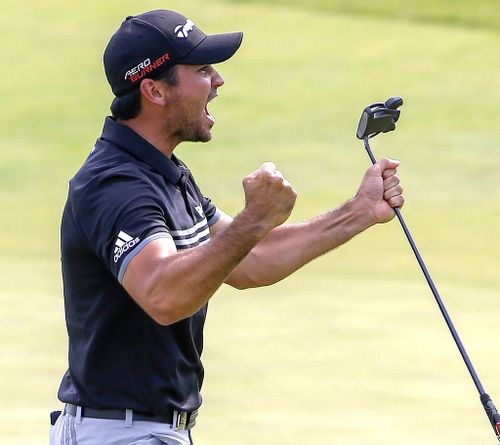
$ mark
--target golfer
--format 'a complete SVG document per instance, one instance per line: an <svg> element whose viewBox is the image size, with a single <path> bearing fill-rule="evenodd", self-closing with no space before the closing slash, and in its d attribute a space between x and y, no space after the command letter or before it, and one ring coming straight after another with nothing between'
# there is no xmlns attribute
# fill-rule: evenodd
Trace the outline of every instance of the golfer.
<svg viewBox="0 0 500 445"><path fill-rule="evenodd" d="M71 180L62 220L61 238L65 309L69 342L69 368L62 379L58 395L63 404L62 412L52 412L51 444L106 445L117 444L193 444L191 434L201 403L203 329L208 302L223 282L239 289L270 285L286 277L311 260L339 246L372 225L393 219L393 207L403 205L402 187L396 173L398 162L384 158L368 169L354 198L337 208L300 224L285 224L294 206L298 194L273 163L267 161L243 179L245 206L233 220L200 191L189 169L173 152L182 141L210 142L215 121L208 108L225 81L213 64L229 59L241 45L242 33L206 35L191 20L173 11L158 10L127 18L111 38L104 52L105 73L115 97L101 135L87 160Z"/></svg>

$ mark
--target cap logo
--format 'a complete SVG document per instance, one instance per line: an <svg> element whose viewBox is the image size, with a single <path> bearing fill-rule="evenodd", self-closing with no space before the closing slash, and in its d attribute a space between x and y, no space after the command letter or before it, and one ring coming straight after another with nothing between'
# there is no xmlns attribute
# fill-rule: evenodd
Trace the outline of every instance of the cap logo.
<svg viewBox="0 0 500 445"><path fill-rule="evenodd" d="M142 62L126 71L124 79L127 80L128 78L132 84L143 78L147 74L153 71L157 68L164 64L165 62L170 60L170 56L167 52L160 57L152 62L149 58L146 59Z"/></svg>
<svg viewBox="0 0 500 445"><path fill-rule="evenodd" d="M151 65L151 60L148 58L144 60L144 61L126 71L124 79L126 79L138 73L142 70Z"/></svg>
<svg viewBox="0 0 500 445"><path fill-rule="evenodd" d="M188 37L189 32L193 30L194 24L191 20L187 19L186 18L186 22L184 25L180 25L176 26L174 32L179 39L183 39Z"/></svg>

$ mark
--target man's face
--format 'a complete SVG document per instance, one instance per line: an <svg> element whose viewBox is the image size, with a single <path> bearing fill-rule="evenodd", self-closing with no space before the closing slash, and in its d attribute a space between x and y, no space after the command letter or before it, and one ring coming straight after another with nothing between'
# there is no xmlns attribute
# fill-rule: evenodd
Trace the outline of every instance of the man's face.
<svg viewBox="0 0 500 445"><path fill-rule="evenodd" d="M224 84L224 80L220 74L210 65L185 65L179 64L177 68L178 81L177 85L172 88L172 99L167 105L170 112L169 122L175 126L174 134L182 141L205 142L209 141L212 137L211 129L215 123L215 119L208 110L208 103L217 96L217 89Z"/></svg>

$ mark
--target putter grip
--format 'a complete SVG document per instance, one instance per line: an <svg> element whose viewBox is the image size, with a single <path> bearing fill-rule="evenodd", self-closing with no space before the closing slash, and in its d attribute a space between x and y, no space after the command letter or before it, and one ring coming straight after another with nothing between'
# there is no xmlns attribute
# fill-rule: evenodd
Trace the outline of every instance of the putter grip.
<svg viewBox="0 0 500 445"><path fill-rule="evenodd" d="M488 417L496 435L498 440L500 441L500 415L497 410L493 402L488 394L484 393L480 395L481 401Z"/></svg>

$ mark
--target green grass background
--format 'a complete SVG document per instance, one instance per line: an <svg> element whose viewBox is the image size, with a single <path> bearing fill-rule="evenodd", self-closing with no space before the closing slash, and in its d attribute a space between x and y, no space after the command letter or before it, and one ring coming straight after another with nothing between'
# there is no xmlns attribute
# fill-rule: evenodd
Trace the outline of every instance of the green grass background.
<svg viewBox="0 0 500 445"><path fill-rule="evenodd" d="M500 405L500 355L496 333L500 320L500 188L500 32L500 8L497 0L383 1L358 0L222 1L24 1L3 0L0 21L2 71L0 121L0 438L1 444L47 444L48 412L59 407L55 394L66 365L66 338L62 305L58 239L59 221L69 179L83 161L98 136L111 99L102 71L101 57L105 43L126 15L160 7L181 10L208 32L242 30L246 34L242 48L230 62L219 66L226 80L217 103L210 107L218 120L212 143L180 146L178 152L195 173L202 188L222 208L233 215L242 208L241 178L265 161L273 160L300 192L291 221L304 220L353 196L369 160L354 135L359 116L365 104L399 94L406 98L397 132L377 138L373 144L375 152L400 159L407 200L405 215L486 388ZM204 406L194 435L198 445L326 443L352 445L462 445L495 443L475 389L396 221L364 233L339 250L314 262L287 280L270 288L241 292L224 287L212 301L206 328Z"/></svg>

